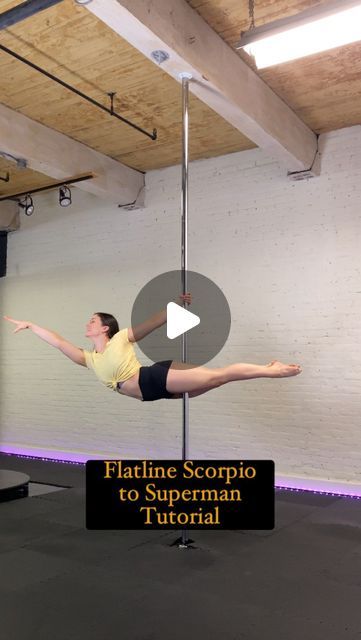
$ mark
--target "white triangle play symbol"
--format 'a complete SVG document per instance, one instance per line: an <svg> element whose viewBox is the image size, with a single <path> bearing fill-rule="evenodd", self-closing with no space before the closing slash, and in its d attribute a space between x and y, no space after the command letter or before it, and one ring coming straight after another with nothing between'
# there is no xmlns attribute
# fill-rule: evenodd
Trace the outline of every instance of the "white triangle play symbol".
<svg viewBox="0 0 361 640"><path fill-rule="evenodd" d="M167 336L169 339L173 339L193 328L200 323L200 318L196 315L179 306L178 304L171 302L167 304Z"/></svg>

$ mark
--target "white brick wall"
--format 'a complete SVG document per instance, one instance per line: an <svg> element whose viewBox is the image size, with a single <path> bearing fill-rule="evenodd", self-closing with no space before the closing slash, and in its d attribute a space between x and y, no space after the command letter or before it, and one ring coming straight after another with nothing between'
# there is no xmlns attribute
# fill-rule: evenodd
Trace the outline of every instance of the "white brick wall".
<svg viewBox="0 0 361 640"><path fill-rule="evenodd" d="M258 150L191 163L190 172L189 268L214 280L223 289L232 310L232 329L226 346L208 366L220 366L237 361L266 363L273 359L302 363L303 375L285 380L258 380L233 383L190 401L190 457L208 459L275 459L277 476L361 484L361 280L360 276L361 234L361 126L321 136L323 152L322 176L305 182L288 182L284 168ZM93 311L108 311L117 316L121 327L129 326L132 303L142 285L163 271L180 268L180 166L147 173L146 209L128 213L75 189L72 208L60 209L55 192L35 198L36 211L31 218L22 217L21 230L9 235L8 276L0 281L3 312L53 329L80 346L91 346L84 336L84 325ZM12 336L10 325L3 323L1 335L2 366L1 383L1 448L5 451L16 448L54 451L54 457L70 451L78 458L103 457L170 459L181 457L181 401L139 402L111 392L97 381L89 370L77 366L28 331ZM150 363L138 349L138 357L144 365Z"/></svg>

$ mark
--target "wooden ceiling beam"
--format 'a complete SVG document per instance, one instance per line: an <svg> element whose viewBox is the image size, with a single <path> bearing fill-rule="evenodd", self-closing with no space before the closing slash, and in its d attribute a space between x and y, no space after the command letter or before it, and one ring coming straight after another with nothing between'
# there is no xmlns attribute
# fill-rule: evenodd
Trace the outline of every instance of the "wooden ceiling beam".
<svg viewBox="0 0 361 640"><path fill-rule="evenodd" d="M317 136L265 83L254 71L247 66L236 52L232 50L185 0L92 0L84 7L96 16L153 62L151 54L155 50L163 50L169 54L169 59L161 64L161 68L179 82L179 73L188 72L194 77L189 86L190 91L261 148L265 149L270 155L282 161L290 172L308 170L313 166L317 151Z"/></svg>
<svg viewBox="0 0 361 640"><path fill-rule="evenodd" d="M77 188L84 190L114 203L122 205L133 203L137 198L144 186L144 177L142 173L128 167L115 160L84 145L5 106L0 104L0 152L6 153L16 158L24 158L29 168L58 180L66 180L69 176L90 173L95 174L93 179L77 183Z"/></svg>

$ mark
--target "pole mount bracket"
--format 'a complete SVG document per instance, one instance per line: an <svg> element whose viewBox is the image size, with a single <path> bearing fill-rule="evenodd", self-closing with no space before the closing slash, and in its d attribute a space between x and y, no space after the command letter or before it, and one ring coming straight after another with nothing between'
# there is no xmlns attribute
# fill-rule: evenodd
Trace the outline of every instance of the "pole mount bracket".
<svg viewBox="0 0 361 640"><path fill-rule="evenodd" d="M190 80L193 77L191 73L187 72L182 72L178 74L179 79L186 79Z"/></svg>

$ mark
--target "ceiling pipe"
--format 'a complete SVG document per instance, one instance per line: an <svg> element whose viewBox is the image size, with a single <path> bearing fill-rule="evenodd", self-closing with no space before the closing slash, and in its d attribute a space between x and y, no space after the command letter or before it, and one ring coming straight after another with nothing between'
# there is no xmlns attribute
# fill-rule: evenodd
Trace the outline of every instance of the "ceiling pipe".
<svg viewBox="0 0 361 640"><path fill-rule="evenodd" d="M0 30L10 27L34 15L63 1L64 0L26 0L26 2L0 14Z"/></svg>

